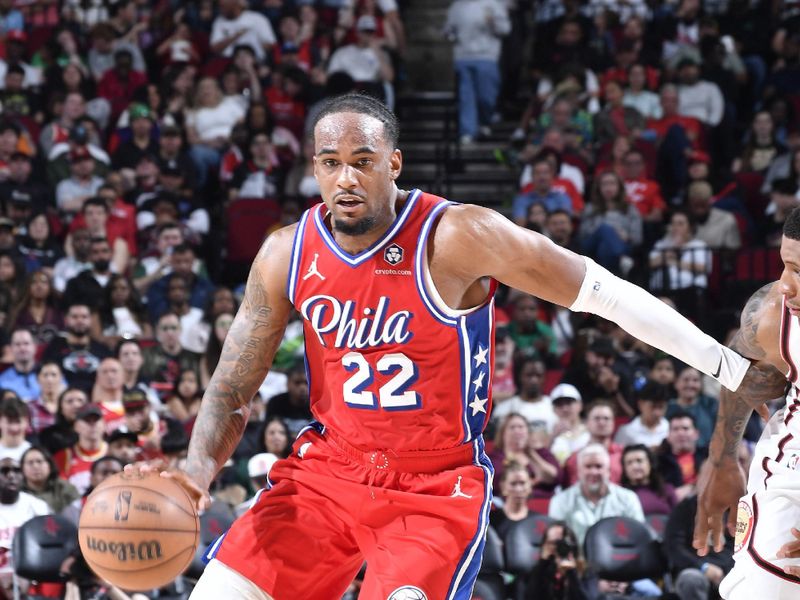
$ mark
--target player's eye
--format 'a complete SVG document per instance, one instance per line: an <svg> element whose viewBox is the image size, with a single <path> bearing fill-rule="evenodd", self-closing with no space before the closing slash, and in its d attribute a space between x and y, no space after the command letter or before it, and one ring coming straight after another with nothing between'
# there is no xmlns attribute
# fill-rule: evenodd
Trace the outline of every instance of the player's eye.
<svg viewBox="0 0 800 600"><path fill-rule="evenodd" d="M336 161L332 159L327 159L322 162L324 166L329 168L333 168L337 165L337 161Z"/></svg>
<svg viewBox="0 0 800 600"><path fill-rule="evenodd" d="M359 160L358 160L356 164L360 167L364 167L368 166L372 163L372 159L363 158Z"/></svg>

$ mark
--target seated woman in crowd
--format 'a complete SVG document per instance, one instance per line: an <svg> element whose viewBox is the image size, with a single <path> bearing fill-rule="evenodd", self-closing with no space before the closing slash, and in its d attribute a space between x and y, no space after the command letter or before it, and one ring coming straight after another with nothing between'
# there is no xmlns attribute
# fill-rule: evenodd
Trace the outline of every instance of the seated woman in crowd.
<svg viewBox="0 0 800 600"><path fill-rule="evenodd" d="M59 398L66 387L66 383L60 365L55 362L45 362L38 367L37 380L40 390L39 397L29 402L28 406L30 415L30 432L37 434L46 428L51 426L55 423L58 410Z"/></svg>
<svg viewBox="0 0 800 600"><path fill-rule="evenodd" d="M649 264L652 271L650 282L650 290L676 290L694 287L707 288L709 273L711 269L711 254L705 242L696 238L694 228L687 213L682 210L675 210L670 218L667 235L655 244L649 256Z"/></svg>
<svg viewBox="0 0 800 600"><path fill-rule="evenodd" d="M490 524L502 539L505 535L510 523L522 521L526 519L530 513L528 501L532 491L532 479L526 467L516 462L512 461L505 466L500 482L501 497L494 500L502 502L502 507L490 513Z"/></svg>
<svg viewBox="0 0 800 600"><path fill-rule="evenodd" d="M173 391L166 401L167 408L173 417L179 421L184 422L196 416L199 410L203 391L198 380L198 377L195 371L191 369L186 369L181 372L176 379Z"/></svg>
<svg viewBox="0 0 800 600"><path fill-rule="evenodd" d="M499 484L506 466L513 461L519 464L529 472L532 482L532 498L551 498L554 492L559 473L558 462L541 439L541 435L534 434L533 429L525 418L517 413L510 413L505 418L498 429L495 441L495 449L488 454L495 468L494 488L495 494L500 494Z"/></svg>
<svg viewBox="0 0 800 600"><path fill-rule="evenodd" d="M31 446L22 456L21 465L24 481L23 490L46 502L53 513L59 513L67 506L81 496L78 491L71 483L59 477L59 472L49 452L41 446Z"/></svg>
<svg viewBox="0 0 800 600"><path fill-rule="evenodd" d="M10 330L18 328L25 328L31 331L37 345L47 345L63 328L64 324L62 311L58 307L57 300L51 277L45 269L39 269L30 274L22 296L19 301L12 309Z"/></svg>
<svg viewBox="0 0 800 600"><path fill-rule="evenodd" d="M75 444L78 439L73 427L76 420L77 414L81 407L88 403L88 398L85 392L78 388L71 387L64 390L59 398L57 411L54 424L41 431L39 438L42 445L52 454Z"/></svg>
<svg viewBox="0 0 800 600"><path fill-rule="evenodd" d="M98 312L92 315L91 334L93 338L104 343L111 348L115 347L121 340L130 338L141 339L151 338L153 334L152 327L148 321L139 295L129 279L122 275L112 274L105 289L104 297Z"/></svg>
<svg viewBox="0 0 800 600"><path fill-rule="evenodd" d="M663 482L661 475L655 470L655 458L651 450L643 444L636 444L625 447L622 457L623 469L621 485L635 492L639 498L643 511L645 515L656 514L668 515L677 504L677 500L674 489L670 484Z"/></svg>

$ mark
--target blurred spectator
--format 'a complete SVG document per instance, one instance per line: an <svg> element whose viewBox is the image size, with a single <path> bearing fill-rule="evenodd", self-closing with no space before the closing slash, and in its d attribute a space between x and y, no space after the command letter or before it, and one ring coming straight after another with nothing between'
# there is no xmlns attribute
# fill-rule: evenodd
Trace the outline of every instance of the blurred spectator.
<svg viewBox="0 0 800 600"><path fill-rule="evenodd" d="M0 568L0 585L7 598L15 597L14 590L17 584L13 570L12 541L17 529L30 519L36 516L50 514L50 509L44 501L21 490L24 480L18 460L8 457L0 459L0 551L3 559Z"/></svg>
<svg viewBox="0 0 800 600"><path fill-rule="evenodd" d="M800 147L797 147L788 152L777 157L771 164L765 176L761 191L762 193L767 194L771 191L773 183L779 179L787 178L794 182L796 185L800 185ZM760 215L753 215L757 217Z"/></svg>
<svg viewBox="0 0 800 600"><path fill-rule="evenodd" d="M492 419L499 422L512 413L521 414L531 426L537 425L543 427L549 434L553 431L557 418L553 410L550 397L542 393L542 385L545 373L545 365L539 358L522 356L514 362L514 380L518 395L512 397L495 405L492 414ZM477 388L478 390L485 384L481 383Z"/></svg>
<svg viewBox="0 0 800 600"><path fill-rule="evenodd" d="M550 449L561 465L575 452L587 445L590 441L590 435L581 418L581 414L583 406L581 394L573 385L566 383L560 383L552 390L550 395L553 408L558 420L553 428L553 439Z"/></svg>
<svg viewBox="0 0 800 600"><path fill-rule="evenodd" d="M649 380L636 394L639 414L631 422L621 426L615 436L615 442L623 447L634 444L640 444L650 448L657 448L668 435L669 425L665 417L667 406L670 396L670 391L668 387Z"/></svg>
<svg viewBox="0 0 800 600"><path fill-rule="evenodd" d="M122 404L123 390L123 371L120 363L116 358L108 357L101 361L97 371L97 377L90 396L90 401L101 409L106 426L106 431L110 432L120 427L124 421L124 413Z"/></svg>
<svg viewBox="0 0 800 600"><path fill-rule="evenodd" d="M59 365L53 362L45 362L39 366L37 377L40 389L40 395L28 403L30 414L30 430L35 434L39 434L42 430L55 424L59 399L66 387L66 383Z"/></svg>
<svg viewBox="0 0 800 600"><path fill-rule="evenodd" d="M91 245L90 243L91 235L86 227L73 231L71 235L72 245L72 254L59 259L54 266L54 276L53 285L57 292L62 293L65 291L68 281L83 271L92 268L92 264L90 255Z"/></svg>
<svg viewBox="0 0 800 600"><path fill-rule="evenodd" d="M162 277L150 286L147 295L148 310L152 321L168 309L169 304L168 295L168 287L173 275L181 276L189 287L189 304L194 307L203 309L213 291L213 285L208 278L193 271L196 260L195 253L192 247L187 244L182 244L173 248L170 261L172 269L171 273Z"/></svg>
<svg viewBox="0 0 800 600"><path fill-rule="evenodd" d="M169 221L156 226L156 246L148 250L148 254L140 259L133 272L133 283L140 294L146 295L152 283L171 272L171 258L174 248L184 243L184 237L179 223L173 221ZM192 265L192 271L199 267L199 261Z"/></svg>
<svg viewBox="0 0 800 600"><path fill-rule="evenodd" d="M588 446L602 446L608 458L606 466L611 481L618 484L621 480L622 468L621 458L623 451L623 447L613 442L614 424L614 410L608 402L598 401L588 407L586 414L586 427L590 436ZM579 458L582 450L578 450L569 457L564 465L562 482L566 486L573 485L580 477Z"/></svg>
<svg viewBox="0 0 800 600"><path fill-rule="evenodd" d="M93 463L107 454L107 445L104 440L105 426L101 409L95 404L86 404L78 410L73 426L78 437L77 441L73 446L60 450L54 455L54 459L63 477L73 484L82 495L91 486L90 471Z"/></svg>
<svg viewBox="0 0 800 600"><path fill-rule="evenodd" d="M263 422L257 446L259 452L271 453L279 458L287 458L291 452L291 447L292 439L288 428L285 422L279 417L275 417Z"/></svg>
<svg viewBox="0 0 800 600"><path fill-rule="evenodd" d="M86 500L93 490L109 477L115 475L123 470L124 464L117 458L109 455L105 455L98 458L90 464L87 473L87 488L81 492L81 496L74 501L61 512L61 515L68 519L77 525L79 521L80 513Z"/></svg>
<svg viewBox="0 0 800 600"><path fill-rule="evenodd" d="M88 392L94 384L95 374L101 359L110 355L110 351L103 345L90 338L91 314L89 306L82 304L73 304L67 308L65 315L65 336L54 338L45 349L42 355L42 362L52 361L59 364L70 386L78 387Z"/></svg>
<svg viewBox="0 0 800 600"><path fill-rule="evenodd" d="M198 355L183 348L180 343L181 331L180 318L176 314L167 312L161 315L156 324L155 334L158 344L147 348L143 351L144 363L140 376L159 392L159 396L163 399L173 389L179 373L186 370L198 371L199 361Z"/></svg>
<svg viewBox="0 0 800 600"><path fill-rule="evenodd" d="M174 388L171 393L167 398L165 403L172 416L179 421L184 422L197 415L202 399L202 389L199 382L197 372L193 370L184 370L178 376Z"/></svg>
<svg viewBox="0 0 800 600"><path fill-rule="evenodd" d="M108 348L113 348L123 339L148 339L152 337L152 328L146 318L145 310L139 297L131 282L123 276L112 273L103 291L103 297L97 312L92 315L92 321L91 334L94 339L102 341Z"/></svg>
<svg viewBox="0 0 800 600"><path fill-rule="evenodd" d="M643 64L639 63L635 63L628 68L628 88L625 90L623 98L623 105L636 109L638 113L646 119L660 119L663 115L660 100L658 95L647 89L647 67Z"/></svg>
<svg viewBox="0 0 800 600"><path fill-rule="evenodd" d="M134 69L133 55L130 49L123 47L116 48L113 55L114 65L104 73L98 82L97 91L98 96L107 100L111 105L110 122L115 122L124 109L133 101L136 90L147 83L147 77L145 73Z"/></svg>
<svg viewBox="0 0 800 600"><path fill-rule="evenodd" d="M138 45L122 38L117 38L117 31L108 23L101 22L95 25L89 33L91 44L87 54L87 61L91 74L96 81L100 81L106 73L114 67L115 61L115 51L120 50L126 50L131 54L133 70L141 73L145 71L145 63ZM118 14L121 18L136 5L132 2L124 1L114 4L112 9L121 9Z"/></svg>
<svg viewBox="0 0 800 600"><path fill-rule="evenodd" d="M677 66L677 70L679 81L678 91L679 99L679 113L683 116L695 118L704 124L712 127L720 124L724 114L724 100L719 88L716 84L702 79L699 65L695 59L687 57L680 60Z"/></svg>
<svg viewBox="0 0 800 600"><path fill-rule="evenodd" d="M144 359L141 347L139 343L136 339L123 339L118 344L116 348L116 356L122 366L123 372L123 387L125 391L129 391L133 389L141 389L148 397L154 406L161 406L161 401L154 391L148 384L148 382L141 378L141 371L144 363Z"/></svg>
<svg viewBox="0 0 800 600"><path fill-rule="evenodd" d="M393 97L390 90L395 74L390 58L376 34L377 24L374 16L362 15L356 23L357 43L340 46L331 56L328 66L328 73L345 72L351 77L358 87L370 92L377 97L382 97L390 107L393 106ZM496 86L492 92L491 86L500 81L496 75L493 80L481 79L481 87L485 88L481 94L481 100L485 100L485 104L473 98L472 102L478 102L478 108L472 107L476 133L478 116L477 109L481 112L481 122L485 125L493 110L497 92ZM462 136L468 135L463 128L467 126L462 122ZM464 100L461 104L462 120L464 117ZM484 2L484 0L465 0L469 2ZM482 113L486 110L490 111L488 117ZM457 0L455 4L464 0ZM475 92L470 88L471 94ZM453 11L452 6L449 15ZM468 127L474 127L472 123Z"/></svg>
<svg viewBox="0 0 800 600"><path fill-rule="evenodd" d="M18 251L25 261L26 269L29 273L42 268L51 274L56 261L65 254L62 247L52 234L50 223L46 214L42 213L37 213L30 216L26 221L24 225L25 234L18 237Z"/></svg>
<svg viewBox="0 0 800 600"><path fill-rule="evenodd" d="M28 430L30 420L28 406L14 392L4 391L0 403L0 458L11 458L18 463L24 452L32 445L25 437Z"/></svg>
<svg viewBox="0 0 800 600"><path fill-rule="evenodd" d="M514 359L516 347L508 328L508 319L503 312L502 316L497 312L496 316L494 367L492 374L493 408L516 394L516 385L514 381Z"/></svg>
<svg viewBox="0 0 800 600"><path fill-rule="evenodd" d="M234 200L239 197L250 198L282 198L286 173L275 150L272 146L269 135L265 132L254 132L250 138L248 154L249 159L241 164L234 173L230 183L229 194L229 199Z"/></svg>
<svg viewBox="0 0 800 600"><path fill-rule="evenodd" d="M573 251L577 251L577 244L573 237L574 229L574 225L571 216L567 211L561 210L556 210L548 213L545 224L544 233L556 244L562 247Z"/></svg>
<svg viewBox="0 0 800 600"><path fill-rule="evenodd" d="M63 327L63 315L57 304L57 297L47 270L36 270L28 278L27 287L20 300L12 309L9 320L13 328L27 328L34 337L34 343L38 346L44 346L57 336Z"/></svg>
<svg viewBox="0 0 800 600"><path fill-rule="evenodd" d="M13 364L0 374L0 389L12 391L27 402L39 397L40 389L36 375L36 342L31 332L26 328L20 328L13 331L10 338L10 345Z"/></svg>
<svg viewBox="0 0 800 600"><path fill-rule="evenodd" d="M510 413L501 422L495 438L495 448L488 454L495 468L495 492L500 492L499 484L503 479L504 469L513 462L526 469L530 475L532 487L532 498L550 498L553 494L558 480L559 472L558 462L547 447L549 438L544 427L534 427L519 413Z"/></svg>
<svg viewBox="0 0 800 600"><path fill-rule="evenodd" d="M578 540L574 532L562 521L556 521L548 525L544 532L540 557L527 578L525 600L537 600L542 597L554 600L588 600L597 597L597 580L587 571L587 567L582 558Z"/></svg>
<svg viewBox="0 0 800 600"><path fill-rule="evenodd" d="M532 478L527 468L519 463L511 461L506 464L499 482L500 495L494 500L501 502L501 507L490 512L490 525L503 540L509 528L510 524L525 520L530 513L528 502L532 494Z"/></svg>
<svg viewBox="0 0 800 600"><path fill-rule="evenodd" d="M784 154L787 150L786 146L777 140L772 115L766 111L760 111L754 116L751 127L745 138L744 146L739 156L734 160L731 169L734 173L741 172L765 172L777 156Z"/></svg>
<svg viewBox="0 0 800 600"><path fill-rule="evenodd" d="M88 401L88 396L83 390L76 388L67 388L60 394L54 424L42 430L39 434L39 438L43 446L52 454L71 446L77 441L77 435L73 427L78 412Z"/></svg>
<svg viewBox="0 0 800 600"><path fill-rule="evenodd" d="M623 104L624 92L622 85L616 81L612 80L606 83L604 87L605 104L602 110L595 115L593 128L594 138L597 144L601 146L611 142L618 136L625 136L635 139L645 127L645 119L636 108Z"/></svg>
<svg viewBox="0 0 800 600"><path fill-rule="evenodd" d="M131 253L131 249L123 233L121 224L112 220L111 207L112 203L108 202L100 195L86 199L81 209L81 214L92 238L106 238L112 250L111 265L113 272L123 273L127 271ZM71 237L67 238L66 245L68 249L71 245Z"/></svg>
<svg viewBox="0 0 800 600"><path fill-rule="evenodd" d="M676 290L694 287L706 288L708 281L708 274L711 269L711 255L706 244L695 236L695 230L686 212L676 209L670 218L667 235L655 243L649 255L649 263L652 273L650 283L651 290Z"/></svg>
<svg viewBox="0 0 800 600"><path fill-rule="evenodd" d="M672 512L665 528L664 547L675 582L675 590L683 600L705 600L716 596L716 592L722 579L733 567L734 538L729 534L727 525L723 527L724 545L722 551L718 552L709 547L706 555L700 558L693 546L693 531L697 510L697 497L693 494L679 503ZM726 514L727 519L733 518Z"/></svg>
<svg viewBox="0 0 800 600"><path fill-rule="evenodd" d="M461 143L470 143L479 135L487 135L492 116L495 111L500 84L499 62L501 49L501 38L510 32L511 26L506 7L490 0L456 0L449 6L444 31L446 38L454 43L454 59L459 88L459 129Z"/></svg>
<svg viewBox="0 0 800 600"><path fill-rule="evenodd" d="M150 109L144 104L136 102L128 106L128 116L130 124L130 139L121 143L112 156L112 164L115 169L134 169L143 155L148 154L153 155L158 152L158 145L154 138L154 125Z"/></svg>
<svg viewBox="0 0 800 600"><path fill-rule="evenodd" d="M695 492L695 487L701 466L708 454L707 448L698 447L698 433L693 416L689 412L681 411L672 414L669 418L670 428L668 436L659 449L657 454L658 462L658 469L663 479L674 487L677 499L682 500Z"/></svg>
<svg viewBox="0 0 800 600"><path fill-rule="evenodd" d="M513 218L518 225L524 225L531 205L542 204L546 213L558 210L562 210L572 215L574 211L572 201L566 193L554 188L554 171L551 163L545 156L538 156L532 164L532 185L530 190L516 196L513 201L512 210Z"/></svg>
<svg viewBox="0 0 800 600"><path fill-rule="evenodd" d="M124 416L124 422L123 429L135 433L138 437L137 444L140 450L139 457L143 460L151 460L161 457L160 442L165 429L162 429L160 420L152 409L145 393L138 388L125 392L123 396Z"/></svg>
<svg viewBox="0 0 800 600"><path fill-rule="evenodd" d="M653 365L649 374L649 378L656 383L666 386L668 386L671 391L676 377L675 365L671 357L662 353L657 353L654 360Z"/></svg>
<svg viewBox="0 0 800 600"><path fill-rule="evenodd" d="M212 331L207 342L205 351L200 361L201 388L206 388L219 361L221 354L224 341L233 322L234 316L232 313L221 313L214 321Z"/></svg>
<svg viewBox="0 0 800 600"><path fill-rule="evenodd" d="M659 184L655 181L647 177L644 155L639 151L634 149L627 152L623 161L626 200L636 206L644 221L660 223L663 219L663 214L666 208Z"/></svg>
<svg viewBox="0 0 800 600"><path fill-rule="evenodd" d="M577 483L556 494L550 501L548 514L551 518L564 521L575 533L581 545L589 528L598 521L607 517L624 516L644 523L644 516L640 502L635 493L611 482L610 473L610 459L604 445L591 443L578 453L576 460L578 471Z"/></svg>
<svg viewBox="0 0 800 600"><path fill-rule="evenodd" d="M619 176L612 172L606 172L599 175L594 182L591 201L587 206L581 218L579 234L580 243L584 252L596 259L599 263L614 272L626 274L633 265L631 256L642 241L642 219L638 210L627 200L625 188Z"/></svg>
<svg viewBox="0 0 800 600"><path fill-rule="evenodd" d="M513 316L509 328L509 333L513 339L517 350L527 355L543 361L549 361L555 358L556 349L554 332L550 326L539 318L539 301L533 296L526 294L519 294L514 302Z"/></svg>
<svg viewBox="0 0 800 600"><path fill-rule="evenodd" d="M67 506L77 499L80 495L77 489L70 483L59 477L59 472L51 455L46 449L40 446L32 446L25 451L20 461L24 482L22 487L23 491L45 502L52 513L59 513Z"/></svg>
<svg viewBox="0 0 800 600"><path fill-rule="evenodd" d="M0 184L0 200L4 207L4 211L15 223L18 227L25 224L34 213L43 212L52 205L52 190L34 174L32 156L24 152L16 151L10 155L8 163L8 178Z"/></svg>
<svg viewBox="0 0 800 600"><path fill-rule="evenodd" d="M622 486L635 492L638 497L645 515L660 514L666 515L670 514L677 503L674 488L669 484L663 482L660 474L656 469L656 460L652 450L643 444L633 444L625 447L622 457L623 471L621 482Z"/></svg>
<svg viewBox="0 0 800 600"><path fill-rule="evenodd" d="M205 345L194 335L194 331L200 324L203 318L204 312L201 308L189 305L189 295L188 284L183 275L174 272L169 275L165 276L167 281L167 311L179 316L181 324L181 346L186 349L199 354L205 351Z"/></svg>
<svg viewBox="0 0 800 600"><path fill-rule="evenodd" d="M791 211L800 204L798 197L798 185L794 180L787 178L773 181L770 196L770 205L775 209L770 211L759 220L758 241L769 247L779 248L783 233L783 227L786 219Z"/></svg>
<svg viewBox="0 0 800 600"><path fill-rule="evenodd" d="M298 362L285 372L288 378L287 385L287 392L274 397L268 400L264 420L269 421L276 417L281 418L286 424L293 438L313 417L310 410L309 399L309 389L305 367L302 362Z"/></svg>
<svg viewBox="0 0 800 600"><path fill-rule="evenodd" d="M696 181L689 186L688 195L688 209L695 227L695 238L705 243L709 248L716 249L738 250L741 246L740 232L736 219L732 213L712 206L713 190L708 182Z"/></svg>
<svg viewBox="0 0 800 600"><path fill-rule="evenodd" d="M633 416L635 412L632 406L631 376L628 367L620 358L612 340L606 337L598 337L590 343L583 356L578 353L574 353L569 367L562 377L562 382L573 384L579 391L582 397L590 402L597 399L606 399L622 414Z"/></svg>
<svg viewBox="0 0 800 600"><path fill-rule="evenodd" d="M115 429L106 435L106 441L108 445L108 456L112 456L118 459L125 465L135 462L139 455L138 443L139 439L137 434L123 429Z"/></svg>
<svg viewBox="0 0 800 600"><path fill-rule="evenodd" d="M108 240L103 237L93 237L90 242L90 252L89 257L92 264L91 269L84 270L69 281L63 295L62 300L65 305L81 304L89 307L94 311L98 310L106 294L106 288L112 275L111 262L113 254Z"/></svg>
<svg viewBox="0 0 800 600"><path fill-rule="evenodd" d="M68 222L77 213L81 211L84 201L91 197L95 196L103 181L100 177L93 174L95 166L94 160L85 146L80 146L69 153L70 167L70 177L59 182L56 188L56 202L58 208Z"/></svg>
<svg viewBox="0 0 800 600"><path fill-rule="evenodd" d="M226 57L231 57L236 47L244 45L251 48L259 62L263 60L277 40L270 21L261 13L245 9L247 3L241 0L220 0L219 5L219 14L214 20L210 39L211 51L215 54L220 54Z"/></svg>
<svg viewBox="0 0 800 600"><path fill-rule="evenodd" d="M670 401L667 411L667 418L670 419L673 414L684 411L691 414L699 434L698 445L704 447L708 446L717 416L718 406L718 400L703 393L702 388L702 376L697 370L691 367L684 367L679 372L674 385L677 396Z"/></svg>

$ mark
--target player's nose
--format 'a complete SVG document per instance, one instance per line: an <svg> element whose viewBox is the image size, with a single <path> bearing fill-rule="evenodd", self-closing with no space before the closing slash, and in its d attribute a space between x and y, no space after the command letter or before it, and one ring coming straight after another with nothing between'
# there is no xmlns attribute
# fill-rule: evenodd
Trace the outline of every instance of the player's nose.
<svg viewBox="0 0 800 600"><path fill-rule="evenodd" d="M345 189L351 189L357 185L358 181L356 175L356 169L349 165L345 164L341 167L337 181L338 187Z"/></svg>

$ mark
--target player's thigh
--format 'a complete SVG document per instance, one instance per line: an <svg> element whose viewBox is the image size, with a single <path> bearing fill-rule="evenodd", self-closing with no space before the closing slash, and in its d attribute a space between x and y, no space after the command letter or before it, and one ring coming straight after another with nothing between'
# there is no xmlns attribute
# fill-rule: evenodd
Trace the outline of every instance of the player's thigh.
<svg viewBox="0 0 800 600"><path fill-rule="evenodd" d="M367 530L359 529L359 539L367 564L367 570L361 595L368 600L382 600L400 598L418 598L430 600L469 600L482 559L490 499L490 489L484 471L475 466L453 473L443 474L442 495L421 494L404 507L402 500L393 502L377 514L395 510L394 518L386 517L382 526Z"/></svg>
<svg viewBox="0 0 800 600"><path fill-rule="evenodd" d="M328 600L342 595L362 564L364 558L351 533L352 521L347 501L351 493L351 484L329 473L314 473L313 460L292 458L275 464L276 482L270 490L262 492L252 507L235 521L220 543L210 554L241 574L278 600L300 598L307 600Z"/></svg>
<svg viewBox="0 0 800 600"><path fill-rule="evenodd" d="M220 600L224 598L236 598L240 600L273 600L271 596L248 579L229 567L216 560L212 560L208 564L190 596L190 600Z"/></svg>

